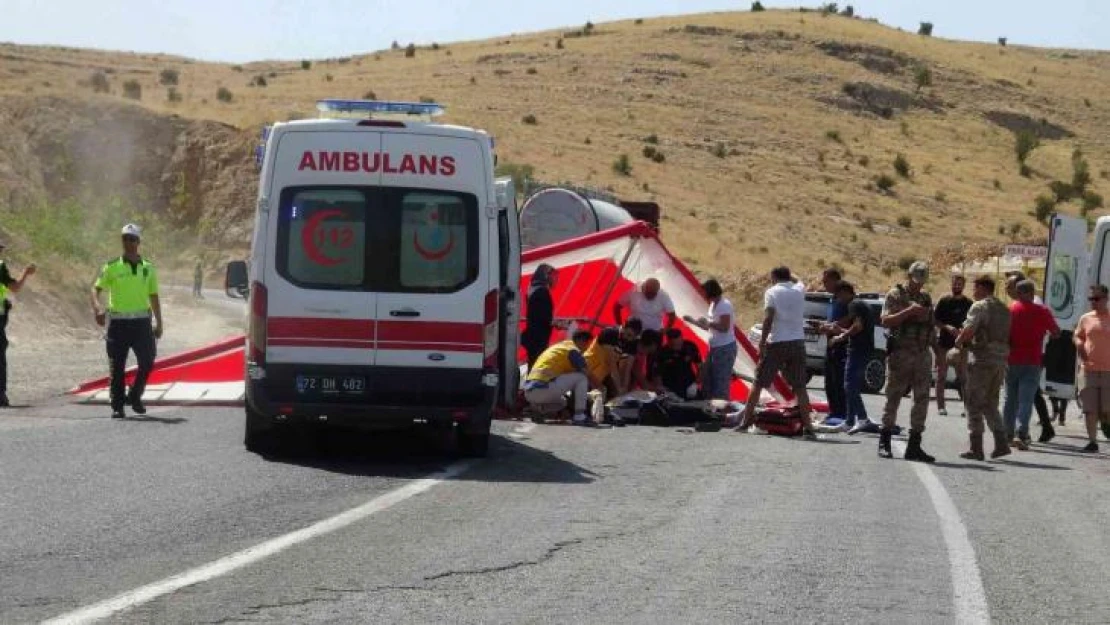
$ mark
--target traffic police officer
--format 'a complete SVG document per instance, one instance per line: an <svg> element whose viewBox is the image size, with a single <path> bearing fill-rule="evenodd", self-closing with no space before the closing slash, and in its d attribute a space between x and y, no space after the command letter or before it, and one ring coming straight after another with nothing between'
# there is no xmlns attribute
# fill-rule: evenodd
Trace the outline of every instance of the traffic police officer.
<svg viewBox="0 0 1110 625"><path fill-rule="evenodd" d="M902 398L909 390L913 389L913 406L911 410L910 432L904 459L929 463L936 461L920 447L926 420L931 382L930 349L935 338L932 300L923 287L928 278L928 266L919 260L908 268L906 285L899 284L887 293L881 316L882 326L890 330L888 345L886 395L878 453L881 458L892 458L891 443L892 430L896 423L898 408Z"/></svg>
<svg viewBox="0 0 1110 625"><path fill-rule="evenodd" d="M35 273L36 269L34 264L28 265L24 270L22 275L18 280L13 278L4 261L0 260L0 407L8 407L10 403L7 394L7 366L6 353L8 342L6 331L8 320L8 315L12 307L7 297L9 293L18 292L29 277ZM4 251L5 245L0 241L0 252Z"/></svg>
<svg viewBox="0 0 1110 625"><path fill-rule="evenodd" d="M156 339L161 337L164 328L158 292L158 279L154 265L140 256L139 251L141 229L136 224L127 224L122 230L123 255L104 265L92 289L92 305L97 324L103 326L107 323L106 344L110 365L110 393L113 418L124 418L124 404L130 404L136 414L145 414L146 410L141 401L156 353ZM139 367L129 393L125 397L125 370L128 352L134 350ZM109 293L107 309L101 307L100 293L106 289ZM152 327L151 314L157 324Z"/></svg>

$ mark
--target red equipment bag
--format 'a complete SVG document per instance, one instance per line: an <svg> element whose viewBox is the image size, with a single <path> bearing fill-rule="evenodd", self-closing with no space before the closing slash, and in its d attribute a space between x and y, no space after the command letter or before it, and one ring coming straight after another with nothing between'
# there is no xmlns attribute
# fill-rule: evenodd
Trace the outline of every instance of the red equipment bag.
<svg viewBox="0 0 1110 625"><path fill-rule="evenodd" d="M803 417L800 410L796 406L786 408L766 408L756 411L755 422L756 427L774 435L792 437L801 435L804 429Z"/></svg>

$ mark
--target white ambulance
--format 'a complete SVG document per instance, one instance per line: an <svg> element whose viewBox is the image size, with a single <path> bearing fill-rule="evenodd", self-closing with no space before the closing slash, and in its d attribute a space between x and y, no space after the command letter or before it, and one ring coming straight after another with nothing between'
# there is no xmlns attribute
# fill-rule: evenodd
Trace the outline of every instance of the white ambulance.
<svg viewBox="0 0 1110 625"><path fill-rule="evenodd" d="M239 290L243 274L249 283L249 315L246 350L246 447L253 451L272 451L290 425L312 423L371 429L393 429L422 424L454 429L459 453L480 457L487 452L492 412L515 401L519 373L517 361L520 267L520 242L514 191L509 181L495 181L493 139L483 131L431 122L443 109L437 104L339 100L322 100L317 107L330 118L279 123L264 131L259 153L261 174L249 268L238 262L228 265L228 289Z"/></svg>
<svg viewBox="0 0 1110 625"><path fill-rule="evenodd" d="M1077 398L1077 361L1073 338L1080 317L1091 309L1088 299L1090 284L1110 285L1110 217L1100 217L1093 225L1093 242L1087 219L1054 213L1050 221L1049 245L1043 292L1044 303L1054 315L1062 331L1061 338L1047 341L1044 354L1044 390L1049 396L1071 400Z"/></svg>

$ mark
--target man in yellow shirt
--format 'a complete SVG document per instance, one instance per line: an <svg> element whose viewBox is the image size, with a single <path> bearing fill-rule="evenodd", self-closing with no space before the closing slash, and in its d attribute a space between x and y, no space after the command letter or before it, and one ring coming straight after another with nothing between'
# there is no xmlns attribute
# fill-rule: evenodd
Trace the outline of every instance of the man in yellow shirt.
<svg viewBox="0 0 1110 625"><path fill-rule="evenodd" d="M145 414L142 396L156 355L156 339L161 337L164 329L160 304L157 273L153 264L142 258L139 252L141 230L136 224L127 224L121 231L123 254L104 265L92 289L91 302L96 323L101 326L107 325L106 346L110 364L110 393L113 418L124 418L124 404L130 404L135 414ZM129 393L125 395L125 369L129 350L135 352L138 368ZM109 293L107 308L102 307L100 295L106 289ZM152 315L156 325L152 326Z"/></svg>

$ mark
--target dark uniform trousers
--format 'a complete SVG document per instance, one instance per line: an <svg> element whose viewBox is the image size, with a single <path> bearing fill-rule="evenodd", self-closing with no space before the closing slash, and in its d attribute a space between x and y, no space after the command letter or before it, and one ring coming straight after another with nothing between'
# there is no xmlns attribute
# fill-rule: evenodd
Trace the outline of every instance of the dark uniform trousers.
<svg viewBox="0 0 1110 625"><path fill-rule="evenodd" d="M7 365L6 354L9 343L6 334L6 328L8 321L8 314L12 305L5 298L0 304L4 308L2 317L0 315L0 396L6 395L7 387Z"/></svg>
<svg viewBox="0 0 1110 625"><path fill-rule="evenodd" d="M106 340L107 355L110 361L110 396L113 410L119 410L132 399L141 398L151 371L156 354L156 344L150 317L139 319L115 319L109 321ZM134 351L138 367L129 394L125 396L125 370L129 351Z"/></svg>

